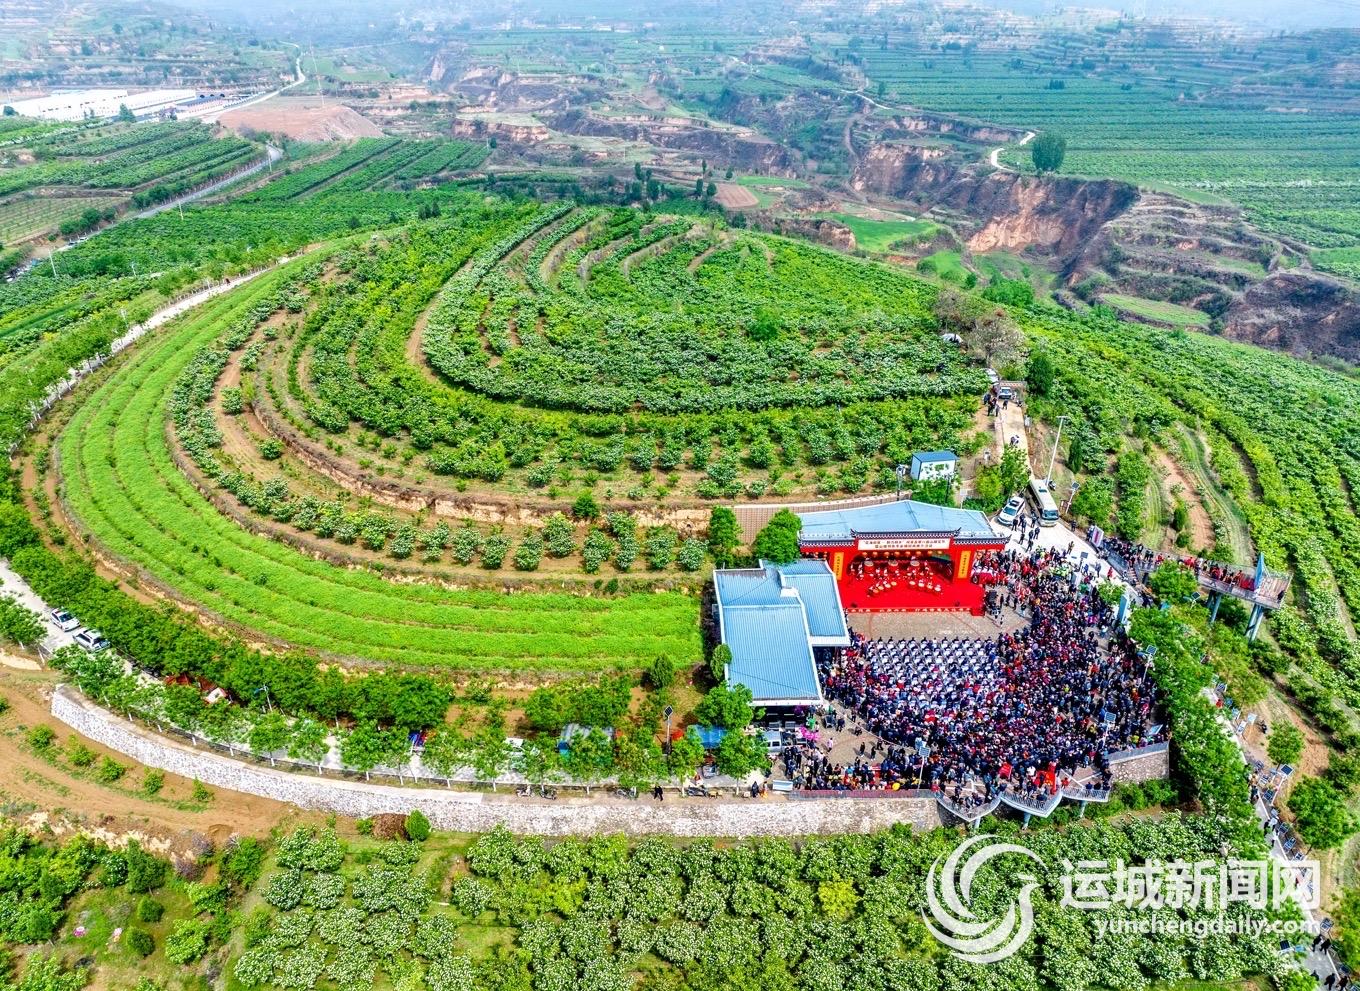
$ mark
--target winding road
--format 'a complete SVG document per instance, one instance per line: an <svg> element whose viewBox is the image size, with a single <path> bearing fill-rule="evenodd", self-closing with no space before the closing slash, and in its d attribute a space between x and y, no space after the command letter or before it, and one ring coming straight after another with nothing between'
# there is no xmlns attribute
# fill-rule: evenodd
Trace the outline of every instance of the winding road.
<svg viewBox="0 0 1360 991"><path fill-rule="evenodd" d="M268 92L253 96L242 102L205 115L201 119L210 123L215 123L221 114L257 105L280 95L287 90L303 85L307 79L301 67L301 57L300 46L294 43L283 43L298 49L295 64L295 70L296 78L291 82Z"/></svg>
<svg viewBox="0 0 1360 991"><path fill-rule="evenodd" d="M988 159L990 165L994 168L1005 171L1015 171L1015 170L1001 163L999 159L1001 152L1005 150L1005 145L994 148L990 153ZM1027 131L1019 142L1016 147L1023 147L1036 137L1036 132L1031 131Z"/></svg>

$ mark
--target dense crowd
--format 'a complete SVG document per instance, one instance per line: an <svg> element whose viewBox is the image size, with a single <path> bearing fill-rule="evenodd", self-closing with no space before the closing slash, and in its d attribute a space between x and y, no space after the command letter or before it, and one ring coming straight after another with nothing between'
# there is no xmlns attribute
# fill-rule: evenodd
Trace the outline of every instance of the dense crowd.
<svg viewBox="0 0 1360 991"><path fill-rule="evenodd" d="M979 562L992 604L1017 610L1030 621L1023 629L984 639L868 640L854 633L852 646L824 656L819 665L825 695L853 714L851 729L870 734L851 762L837 764L811 740L786 749L782 757L789 779L806 788L930 788L964 804L988 801L998 790L1042 800L1073 781L1077 769L1094 768L1096 788L1108 783L1107 754L1153 741L1146 728L1155 721L1155 694L1142 662L1121 638L1107 645L1114 612L1097 594L1095 565L1075 568L1065 563L1062 551L1029 552L1001 551Z"/></svg>
<svg viewBox="0 0 1360 991"><path fill-rule="evenodd" d="M1127 575L1141 580L1167 560L1178 561L1193 572L1197 578L1206 578L1247 591L1257 590L1256 570L1190 555L1180 556L1169 555L1114 535L1103 535L1098 546L1098 554L1116 564ZM1271 582L1263 582L1263 590L1267 595L1271 590ZM1088 537L1094 535L1088 529Z"/></svg>

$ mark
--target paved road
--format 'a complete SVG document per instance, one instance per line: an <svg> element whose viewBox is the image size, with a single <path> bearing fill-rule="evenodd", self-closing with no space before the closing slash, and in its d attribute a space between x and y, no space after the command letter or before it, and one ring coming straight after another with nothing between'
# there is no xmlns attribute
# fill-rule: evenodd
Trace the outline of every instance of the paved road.
<svg viewBox="0 0 1360 991"><path fill-rule="evenodd" d="M46 633L42 645L48 652L73 644L72 633L60 631L50 619L48 607L12 568L7 560L0 559L0 594L15 598L18 602L41 615L45 623Z"/></svg>
<svg viewBox="0 0 1360 991"><path fill-rule="evenodd" d="M990 165L995 168L1004 171L1015 171L1008 166L1000 162L999 156L1005 148L1004 145L995 148L990 152L988 160ZM1034 132L1028 130L1016 147L1022 147L1026 145L1037 135Z"/></svg>
<svg viewBox="0 0 1360 991"><path fill-rule="evenodd" d="M280 160L283 156L282 150L271 145L266 145L267 156L246 169L233 174L200 189L135 214L135 219L144 219L198 200L242 179L254 174Z"/></svg>

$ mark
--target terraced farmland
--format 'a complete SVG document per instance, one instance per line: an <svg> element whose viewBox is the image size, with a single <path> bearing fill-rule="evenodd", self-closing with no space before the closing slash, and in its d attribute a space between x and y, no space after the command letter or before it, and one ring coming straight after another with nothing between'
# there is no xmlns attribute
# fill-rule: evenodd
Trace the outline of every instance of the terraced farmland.
<svg viewBox="0 0 1360 991"><path fill-rule="evenodd" d="M1197 195L1208 195L1241 204L1259 226L1318 247L1355 247L1360 226L1360 162L1346 152L1353 147L1360 116L1344 102L1329 103L1316 113L1331 91L1317 88L1238 93L1232 67L1196 71L1203 53L1156 53L1167 67L1160 73L1141 71L1099 57L1086 69L1072 69L1072 58L1047 60L1041 50L1021 56L1000 52L930 51L897 48L887 51L865 50L865 70L872 83L882 82L891 94L915 106L1021 128L1058 131L1069 139L1063 172L1086 176L1109 176ZM1002 160L1024 168L1030 164L1026 149L1009 149ZM1239 66L1236 71L1250 80L1252 71ZM1187 91L1198 91L1199 99L1187 99ZM1316 112L1291 112L1298 105Z"/></svg>
<svg viewBox="0 0 1360 991"><path fill-rule="evenodd" d="M199 347L211 343L224 325L243 319L277 292L287 273L266 277L203 308L116 371L84 400L61 439L60 456L66 495L82 532L88 531L113 554L229 624L330 655L400 666L487 670L535 669L576 671L637 667L659 651L692 658L699 647L693 600L679 593L595 599L565 594L523 593L509 597L498 591L453 591L430 585L392 583L375 574L342 569L312 559L272 540L254 535L227 518L187 480L173 462L164 427L172 386Z"/></svg>

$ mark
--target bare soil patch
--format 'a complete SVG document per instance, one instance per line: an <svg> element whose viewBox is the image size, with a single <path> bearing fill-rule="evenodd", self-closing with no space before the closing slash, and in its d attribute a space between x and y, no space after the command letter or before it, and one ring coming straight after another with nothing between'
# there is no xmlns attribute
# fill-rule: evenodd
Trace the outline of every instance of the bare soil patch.
<svg viewBox="0 0 1360 991"><path fill-rule="evenodd" d="M1213 525L1193 476L1164 450L1157 449L1155 463L1163 474L1162 487L1167 496L1168 503L1173 504L1176 497L1181 498L1187 506L1191 544L1191 548L1196 551L1214 546L1215 540Z"/></svg>
<svg viewBox="0 0 1360 991"><path fill-rule="evenodd" d="M759 199L747 188L738 184L726 183L718 183L715 201L727 209L748 209L759 206Z"/></svg>
<svg viewBox="0 0 1360 991"><path fill-rule="evenodd" d="M251 131L280 134L295 140L307 142L343 141L363 137L383 137L383 132L374 123L347 106L310 107L290 106L286 103L272 101L267 104L225 112L220 119L221 124L237 132Z"/></svg>
<svg viewBox="0 0 1360 991"><path fill-rule="evenodd" d="M29 811L17 816L35 828L48 827L59 835L81 830L115 845L136 837L157 853L191 855L193 839L205 836L219 846L234 834L264 836L277 826L306 821L321 822L325 816L303 812L285 804L240 793L220 791L199 810L186 803L193 782L169 773L159 796L153 800L137 794L142 771L135 764L116 785L101 784L71 772L59 756L50 761L35 757L24 741L25 730L36 725L51 725L57 732L60 745L75 734L50 716L49 699L56 680L52 674L0 670L0 691L12 708L0 718L0 794ZM101 759L106 755L126 765L129 759L92 741L82 740Z"/></svg>

